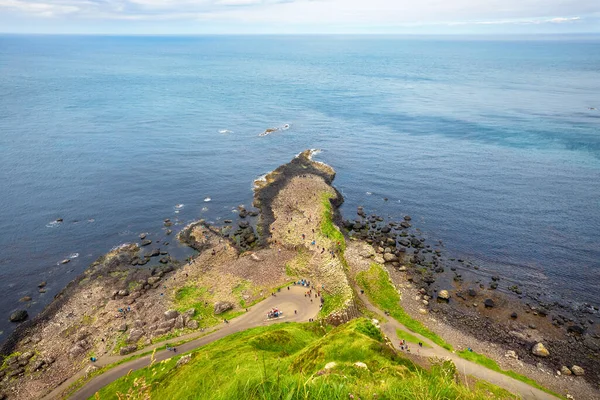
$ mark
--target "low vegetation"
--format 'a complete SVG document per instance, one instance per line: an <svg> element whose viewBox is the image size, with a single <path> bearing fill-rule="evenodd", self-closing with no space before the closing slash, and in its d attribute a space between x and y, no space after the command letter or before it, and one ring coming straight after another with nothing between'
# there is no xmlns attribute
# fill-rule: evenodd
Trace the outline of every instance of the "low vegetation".
<svg viewBox="0 0 600 400"><path fill-rule="evenodd" d="M431 340L440 346L452 351L451 345L447 343L439 336L427 328L420 322L410 317L400 305L400 295L389 279L389 275L380 265L373 263L369 270L358 273L356 279L359 286L364 290L368 297L376 306L382 310L388 311L392 317L412 331L417 333Z"/></svg>
<svg viewBox="0 0 600 400"><path fill-rule="evenodd" d="M321 234L332 241L335 245L338 252L344 252L346 247L345 240L343 235L333 221L333 213L331 201L330 202L331 195L325 192L322 196L323 212L320 229L321 229Z"/></svg>
<svg viewBox="0 0 600 400"><path fill-rule="evenodd" d="M102 389L97 396L102 399L132 398L159 399L196 399L200 398L221 399L359 399L489 399L491 393L497 398L514 399L508 392L488 384L470 388L459 383L454 365L447 361L434 362L430 370L419 367L386 345L380 331L368 319L359 319L330 330L325 329L317 323L300 324L296 323L280 324L255 328L223 338L189 354L190 358L186 364L177 366L179 356L131 373Z"/></svg>
<svg viewBox="0 0 600 400"><path fill-rule="evenodd" d="M457 351L458 356L483 366L491 370L498 372L525 383L536 388L560 398L564 398L563 397L543 387L534 380L511 370L504 370L492 359L484 355L468 350Z"/></svg>
<svg viewBox="0 0 600 400"><path fill-rule="evenodd" d="M205 328L216 325L226 319L232 319L244 312L237 310L230 310L217 316L214 315L213 301L206 287L196 286L184 286L176 291L174 298L175 309L182 313L190 309L195 309L195 315L191 318L199 321L199 326Z"/></svg>

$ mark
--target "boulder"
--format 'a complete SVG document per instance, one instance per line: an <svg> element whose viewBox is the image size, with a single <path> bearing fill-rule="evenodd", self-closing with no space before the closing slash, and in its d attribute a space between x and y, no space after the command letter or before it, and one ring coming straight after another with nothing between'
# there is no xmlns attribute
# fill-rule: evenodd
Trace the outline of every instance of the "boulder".
<svg viewBox="0 0 600 400"><path fill-rule="evenodd" d="M550 353L549 352L542 343L538 343L533 346L532 351L533 354L540 357L548 357Z"/></svg>
<svg viewBox="0 0 600 400"><path fill-rule="evenodd" d="M140 329L132 329L127 340L128 343L137 343L141 338L144 334L144 331Z"/></svg>
<svg viewBox="0 0 600 400"><path fill-rule="evenodd" d="M154 250L153 248L149 254L150 257L155 257L160 255L160 250L159 248L155 248Z"/></svg>
<svg viewBox="0 0 600 400"><path fill-rule="evenodd" d="M386 252L383 256L385 262L390 262L397 261L398 259L396 255L392 253L388 252Z"/></svg>
<svg viewBox="0 0 600 400"><path fill-rule="evenodd" d="M446 290L442 290L440 291L439 292L437 298L438 296L438 300L439 299L447 301L450 299L450 295L448 291Z"/></svg>
<svg viewBox="0 0 600 400"><path fill-rule="evenodd" d="M153 285L160 281L161 277L157 276L152 276L147 279L148 284Z"/></svg>
<svg viewBox="0 0 600 400"><path fill-rule="evenodd" d="M486 299L485 298L484 303L485 308L493 308L495 306L495 302L491 299Z"/></svg>
<svg viewBox="0 0 600 400"><path fill-rule="evenodd" d="M142 240L146 239L147 235L146 233L141 233L139 236L140 239Z"/></svg>
<svg viewBox="0 0 600 400"><path fill-rule="evenodd" d="M13 322L20 322L25 320L28 318L28 314L26 310L17 310L10 315L10 321Z"/></svg>
<svg viewBox="0 0 600 400"><path fill-rule="evenodd" d="M185 325L184 315L180 315L179 314L175 320L174 328L177 329L182 329Z"/></svg>
<svg viewBox="0 0 600 400"><path fill-rule="evenodd" d="M583 376L585 373L584 369L579 366L575 365L574 365L570 368L572 372L572 373L577 376Z"/></svg>
<svg viewBox="0 0 600 400"><path fill-rule="evenodd" d="M33 357L34 356L34 352L30 351L28 351L23 353L18 357L19 362L20 361L27 361Z"/></svg>
<svg viewBox="0 0 600 400"><path fill-rule="evenodd" d="M151 244L153 242L150 240L142 240L141 245L142 246L147 246Z"/></svg>
<svg viewBox="0 0 600 400"><path fill-rule="evenodd" d="M518 314L515 312L514 312L509 316L513 319L517 319L518 318Z"/></svg>
<svg viewBox="0 0 600 400"><path fill-rule="evenodd" d="M177 361L176 366L177 367L181 366L182 365L187 364L191 359L191 354L189 354L182 357Z"/></svg>
<svg viewBox="0 0 600 400"><path fill-rule="evenodd" d="M234 307L233 303L225 301L219 301L214 304L214 314L217 315L221 314L227 311L232 309Z"/></svg>
<svg viewBox="0 0 600 400"><path fill-rule="evenodd" d="M23 297L18 301L23 302L28 302L32 300L32 297L30 296L25 296Z"/></svg>
<svg viewBox="0 0 600 400"><path fill-rule="evenodd" d="M518 356L514 350L510 350L506 352L505 357L510 358L517 360L518 360Z"/></svg>
<svg viewBox="0 0 600 400"><path fill-rule="evenodd" d="M158 329L165 329L169 330L172 329L175 324L176 319L175 318L163 322L158 325Z"/></svg>
<svg viewBox="0 0 600 400"><path fill-rule="evenodd" d="M44 360L40 359L37 359L31 364L30 369L33 371L37 371L39 370L46 364Z"/></svg>
<svg viewBox="0 0 600 400"><path fill-rule="evenodd" d="M567 328L567 331L570 333L574 333L579 335L583 335L585 332L585 328L581 327L583 326L576 325L572 325Z"/></svg>
<svg viewBox="0 0 600 400"><path fill-rule="evenodd" d="M117 293L118 296L120 296L124 297L129 295L129 291L125 289L121 290L120 289Z"/></svg>
<svg viewBox="0 0 600 400"><path fill-rule="evenodd" d="M164 319L167 320L171 320L176 318L179 316L179 312L175 310L169 310L164 313Z"/></svg>
<svg viewBox="0 0 600 400"><path fill-rule="evenodd" d="M198 329L199 325L198 321L194 320L189 320L187 324L187 328L195 330L196 329Z"/></svg>
<svg viewBox="0 0 600 400"><path fill-rule="evenodd" d="M567 375L567 376L572 374L572 371L566 366L562 366L560 370L561 374L563 375Z"/></svg>
<svg viewBox="0 0 600 400"><path fill-rule="evenodd" d="M125 332L127 330L127 326L128 327L126 323L121 323L123 324L119 325L118 330L120 332Z"/></svg>
<svg viewBox="0 0 600 400"><path fill-rule="evenodd" d="M126 355L135 352L137 349L137 345L133 344L126 346L120 348L119 354L122 355Z"/></svg>
<svg viewBox="0 0 600 400"><path fill-rule="evenodd" d="M477 291L475 289L471 288L469 288L468 291L469 296L473 297L477 296Z"/></svg>

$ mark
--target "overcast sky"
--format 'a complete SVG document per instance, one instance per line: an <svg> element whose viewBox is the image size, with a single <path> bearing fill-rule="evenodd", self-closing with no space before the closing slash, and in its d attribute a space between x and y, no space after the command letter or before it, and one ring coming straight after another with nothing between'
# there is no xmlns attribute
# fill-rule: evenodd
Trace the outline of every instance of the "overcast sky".
<svg viewBox="0 0 600 400"><path fill-rule="evenodd" d="M469 34L600 33L600 0L0 0L0 32L39 33L169 34L272 33L390 33L413 34Z"/></svg>

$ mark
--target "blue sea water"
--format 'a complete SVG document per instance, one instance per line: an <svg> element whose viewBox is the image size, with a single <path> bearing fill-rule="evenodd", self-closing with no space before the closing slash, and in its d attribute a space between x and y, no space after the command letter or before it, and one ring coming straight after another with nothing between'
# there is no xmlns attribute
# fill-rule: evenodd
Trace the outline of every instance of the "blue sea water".
<svg viewBox="0 0 600 400"><path fill-rule="evenodd" d="M333 166L338 174L334 183L345 196L344 215L353 218L358 204L373 212L398 217L408 214L426 237L443 241L449 254L480 264L482 276L498 272L509 281L531 284L566 301L600 303L600 88L600 38L550 38L539 40L492 40L352 36L162 37L0 36L0 330L11 331L8 313L24 305L18 301L23 295L33 296L30 313L39 312L63 286L100 255L121 243L135 241L140 232L149 232L152 239L165 239L163 218L177 221L177 228L200 217L213 221L235 217L232 209L252 202L252 181L308 148L323 149L317 158ZM290 124L290 129L259 138L263 129ZM48 281L47 293L38 293L38 282ZM171 244L171 251L183 256L186 251Z"/></svg>

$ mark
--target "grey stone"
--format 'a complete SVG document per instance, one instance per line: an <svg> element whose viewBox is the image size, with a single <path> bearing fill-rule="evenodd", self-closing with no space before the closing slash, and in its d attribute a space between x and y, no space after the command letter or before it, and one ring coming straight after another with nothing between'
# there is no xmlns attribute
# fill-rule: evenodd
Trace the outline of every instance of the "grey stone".
<svg viewBox="0 0 600 400"><path fill-rule="evenodd" d="M233 303L225 301L219 301L214 304L214 314L217 315L221 314L227 311L232 309L234 307Z"/></svg>
<svg viewBox="0 0 600 400"><path fill-rule="evenodd" d="M179 316L179 312L175 310L169 310L165 312L164 315L165 320L169 320L177 318Z"/></svg>
<svg viewBox="0 0 600 400"><path fill-rule="evenodd" d="M119 354L122 355L126 355L135 352L137 349L137 345L133 344L131 345L125 346L120 349Z"/></svg>

